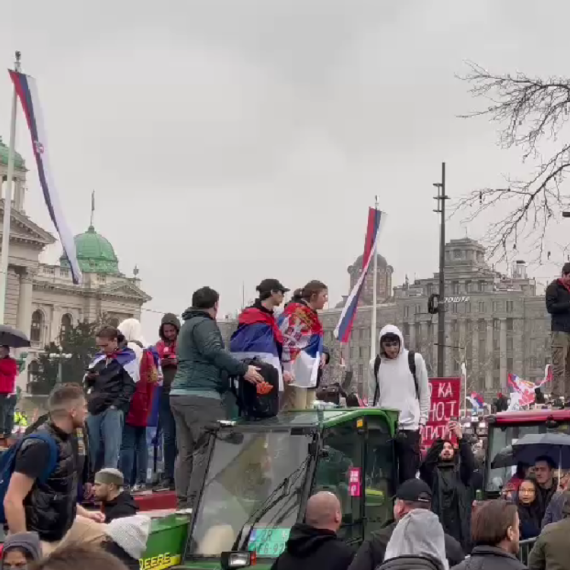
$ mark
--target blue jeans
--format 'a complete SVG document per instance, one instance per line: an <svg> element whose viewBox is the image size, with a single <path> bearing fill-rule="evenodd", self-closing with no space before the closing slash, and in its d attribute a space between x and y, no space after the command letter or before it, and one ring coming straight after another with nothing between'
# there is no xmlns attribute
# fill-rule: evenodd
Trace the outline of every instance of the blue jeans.
<svg viewBox="0 0 570 570"><path fill-rule="evenodd" d="M159 428L162 434L163 442L164 464L164 478L174 482L174 467L177 453L176 438L176 426L170 405L169 394L162 393L161 396L159 411Z"/></svg>
<svg viewBox="0 0 570 570"><path fill-rule="evenodd" d="M14 427L14 418L15 410L17 402L17 394L13 394L8 396L7 400L4 405L5 405L5 411L4 422L2 431L6 436L10 436L12 434Z"/></svg>
<svg viewBox="0 0 570 570"><path fill-rule="evenodd" d="M102 468L117 468L122 439L124 416L123 411L109 408L97 415L88 415L87 420L89 439L89 444L92 464L95 470ZM100 468L97 464L100 452L103 447L103 463Z"/></svg>
<svg viewBox="0 0 570 570"><path fill-rule="evenodd" d="M125 483L129 485L140 484L146 483L147 477L148 451L146 436L146 427L136 427L125 424L123 430L123 434L119 462L119 469L123 474Z"/></svg>

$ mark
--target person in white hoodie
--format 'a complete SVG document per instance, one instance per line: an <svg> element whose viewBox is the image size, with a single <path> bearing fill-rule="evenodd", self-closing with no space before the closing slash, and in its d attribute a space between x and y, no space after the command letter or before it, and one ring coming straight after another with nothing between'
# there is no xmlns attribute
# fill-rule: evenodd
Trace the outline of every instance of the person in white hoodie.
<svg viewBox="0 0 570 570"><path fill-rule="evenodd" d="M396 409L400 411L396 448L399 467L399 479L401 483L415 477L420 463L421 430L426 424L429 416L430 402L429 381L425 362L421 354L406 350L402 332L395 325L387 325L380 331L380 353L370 361L369 380L369 406L374 407Z"/></svg>

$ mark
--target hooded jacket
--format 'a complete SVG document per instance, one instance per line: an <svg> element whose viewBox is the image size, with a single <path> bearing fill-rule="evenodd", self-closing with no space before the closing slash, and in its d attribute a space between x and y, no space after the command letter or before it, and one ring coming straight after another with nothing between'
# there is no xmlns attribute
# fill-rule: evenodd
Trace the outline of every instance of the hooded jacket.
<svg viewBox="0 0 570 570"><path fill-rule="evenodd" d="M136 319L130 318L123 321L118 327L124 337L128 347L132 349L136 356L135 391L131 400L128 413L125 419L126 424L136 427L146 427L152 406L152 400L157 381L157 373L156 366L153 359L153 355L147 350L147 344L142 334L142 328L141 323Z"/></svg>
<svg viewBox="0 0 570 570"><path fill-rule="evenodd" d="M396 521L376 532L372 532L369 538L363 541L352 563L348 570L374 570L385 561L386 548L397 525ZM460 544L451 535L444 534L446 557L450 567L458 564L465 559L465 555Z"/></svg>
<svg viewBox="0 0 570 570"><path fill-rule="evenodd" d="M134 515L134 516L116 519L105 526L105 532L109 539L103 543L103 548L115 556L125 564L127 568L134 570L139 569L139 561L143 556L145 552L151 527L151 519L145 515Z"/></svg>
<svg viewBox="0 0 570 570"><path fill-rule="evenodd" d="M105 516L105 522L108 523L115 519L133 516L137 514L139 508L134 498L126 491L122 491L115 499L106 502L102 504L102 511Z"/></svg>
<svg viewBox="0 0 570 570"><path fill-rule="evenodd" d="M410 370L408 355L409 351L405 348L403 336L399 328L393 325L387 325L380 331L380 342L382 341L382 337L389 333L397 335L400 339L400 352L397 358L389 359L384 354L380 354L381 360L377 379L374 370L375 357L370 361L369 372L369 394L374 395L378 382L379 396L376 407L395 409L400 410L399 425L401 429L414 431L419 429L420 424L425 425L428 421L430 405L429 381L425 361L419 353L415 353L416 375L418 389L417 393L413 374ZM373 405L372 398L368 405Z"/></svg>
<svg viewBox="0 0 570 570"><path fill-rule="evenodd" d="M156 343L156 348L162 363L163 381L163 386L162 391L165 395L170 393L171 385L177 370L177 338L173 341L169 341L165 338L163 330L165 325L169 324L175 327L178 336L180 329L180 322L175 314L171 313L166 313L162 319L159 331L160 340Z"/></svg>
<svg viewBox="0 0 570 570"><path fill-rule="evenodd" d="M177 342L178 366L171 389L171 396L191 396L221 398L221 395L229 389L229 383L228 376L244 376L247 372L247 366L235 358L225 349L223 339L216 321L205 311L190 308L186 310L183 316L184 323L181 327Z"/></svg>
<svg viewBox="0 0 570 570"><path fill-rule="evenodd" d="M336 533L330 530L318 529L302 523L297 523L292 528L285 550L273 564L272 570L312 570L316 569L337 570L346 570L350 564L355 553L353 549L337 537Z"/></svg>
<svg viewBox="0 0 570 570"><path fill-rule="evenodd" d="M405 556L417 556L431 560L440 568L445 570L449 568L446 555L444 531L437 516L433 512L423 509L414 509L404 516L398 523L387 545L385 557L386 562L392 559Z"/></svg>

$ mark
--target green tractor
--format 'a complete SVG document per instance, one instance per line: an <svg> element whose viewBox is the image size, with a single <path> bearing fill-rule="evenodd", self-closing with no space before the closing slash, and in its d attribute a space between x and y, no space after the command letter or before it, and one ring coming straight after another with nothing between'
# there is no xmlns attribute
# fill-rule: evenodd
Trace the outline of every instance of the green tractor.
<svg viewBox="0 0 570 570"><path fill-rule="evenodd" d="M292 525L303 520L307 499L316 492L327 489L339 497L344 512L339 536L348 543L357 545L372 532L392 520L392 498L395 492L397 469L394 446L394 436L397 428L398 412L391 410L356 408L352 409L316 410L283 413L276 417L254 422L221 422L212 428L208 446L208 460L203 477L203 483L195 512L190 517L178 514L155 520L146 555L141 562L141 570L161 570L175 565L194 570L232 569L254 565L267 569L283 551Z"/></svg>

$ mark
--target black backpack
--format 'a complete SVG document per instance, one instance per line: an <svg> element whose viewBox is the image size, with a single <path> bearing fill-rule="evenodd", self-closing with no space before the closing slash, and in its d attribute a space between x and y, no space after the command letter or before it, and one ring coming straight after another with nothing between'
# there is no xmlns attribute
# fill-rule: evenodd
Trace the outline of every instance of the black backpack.
<svg viewBox="0 0 570 570"><path fill-rule="evenodd" d="M410 350L408 353L408 361L409 369L413 376L415 385L416 392L416 396L419 401L419 390L417 378L416 373L415 352ZM372 405L375 406L379 398L379 388L378 373L381 361L380 355L377 355L374 362L374 376L376 384Z"/></svg>
<svg viewBox="0 0 570 570"><path fill-rule="evenodd" d="M257 394L256 385L249 382L240 377L236 378L231 384L237 403L239 410L240 416L249 419L260 419L273 417L277 416L279 409L279 372L274 366L258 359L246 359L244 363L258 368L259 372L266 382L272 386L272 390L265 394Z"/></svg>
<svg viewBox="0 0 570 570"><path fill-rule="evenodd" d="M385 561L381 564L377 566L375 570L443 570L444 564L426 556L412 555L404 555L397 557Z"/></svg>

